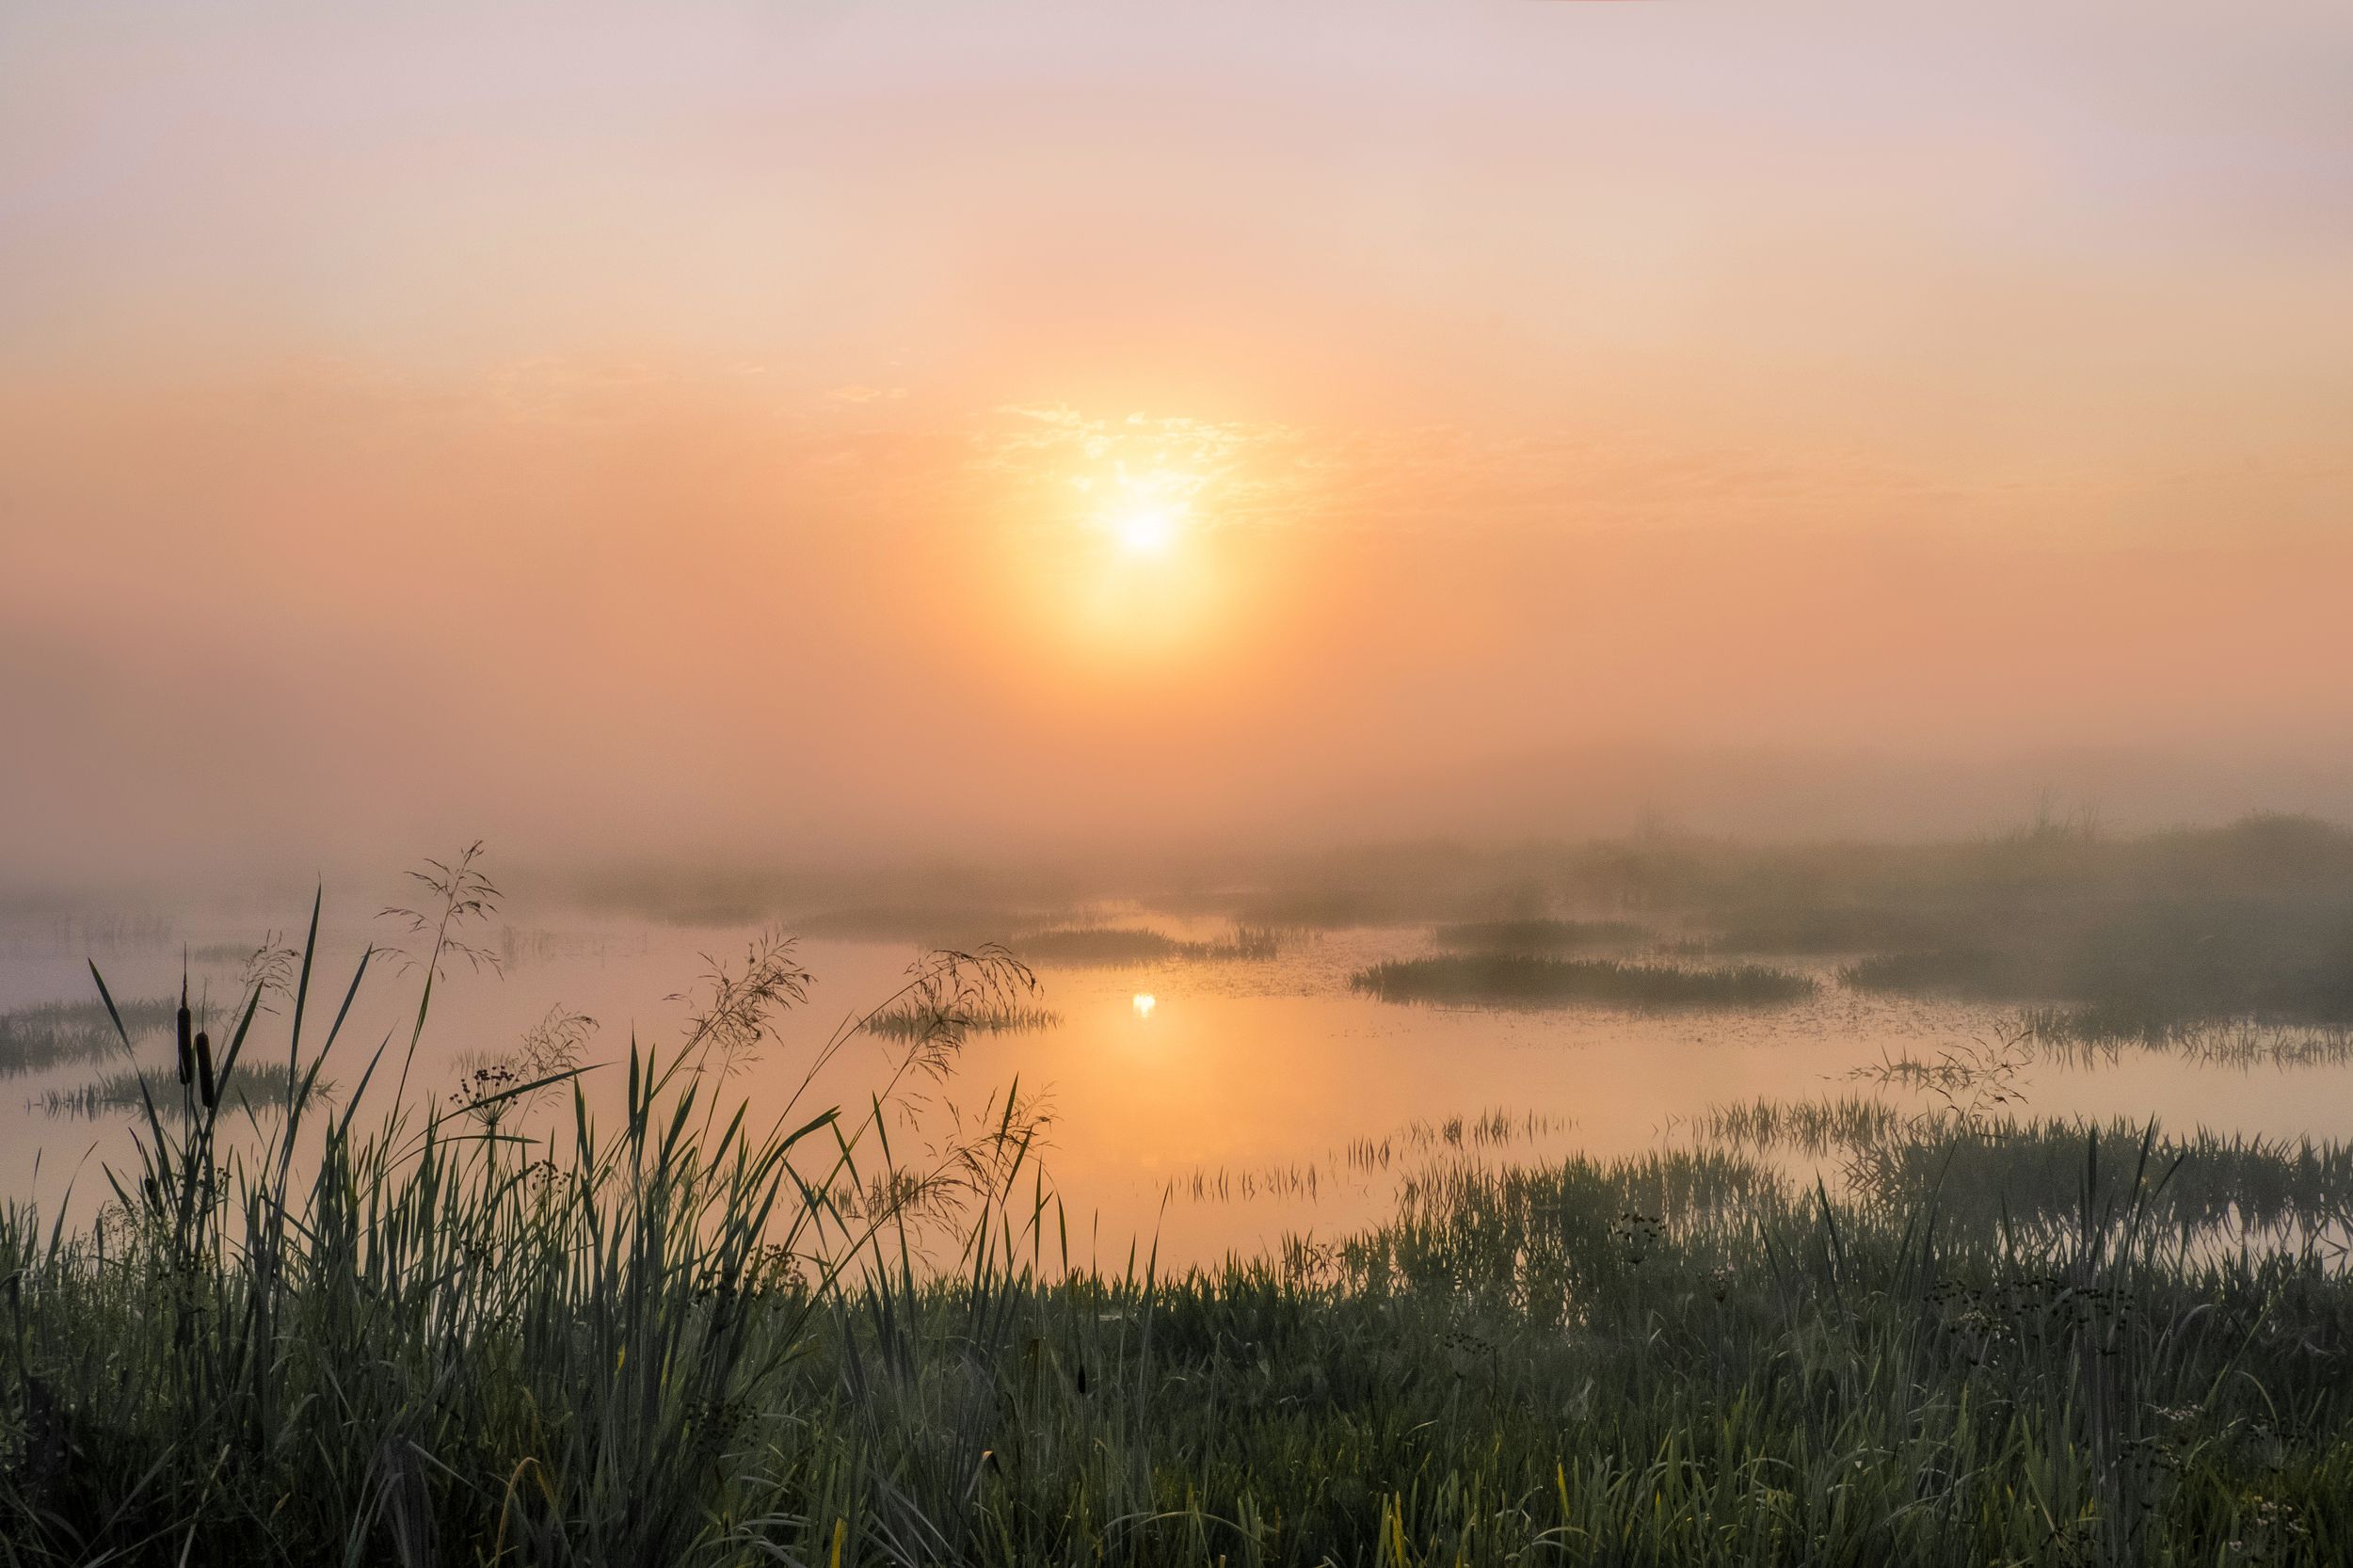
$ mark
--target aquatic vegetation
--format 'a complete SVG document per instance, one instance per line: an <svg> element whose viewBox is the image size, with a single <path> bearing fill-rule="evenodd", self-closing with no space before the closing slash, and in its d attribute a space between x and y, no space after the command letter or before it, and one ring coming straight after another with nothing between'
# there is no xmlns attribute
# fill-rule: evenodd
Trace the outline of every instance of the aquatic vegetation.
<svg viewBox="0 0 2353 1568"><path fill-rule="evenodd" d="M1061 1025L1061 1016L1050 1009L1008 1002L979 1002L964 1008L948 1010L905 1004L868 1016L864 1026L868 1032L896 1040L918 1039L949 1028L982 1033L1016 1032L1052 1029Z"/></svg>
<svg viewBox="0 0 2353 1568"><path fill-rule="evenodd" d="M2311 818L2262 813L2227 825L2124 836L2103 831L2095 817L2044 812L2012 831L1947 841L1760 844L1667 833L1479 850L1443 843L1406 844L1332 854L1270 871L1270 885L1235 899L1234 908L1304 924L1428 921L1472 926L1496 923L1497 910L1588 909L1647 926L1680 956L1803 954L1849 959L1848 984L1870 991L1939 993L2075 1010L2077 1035L2112 1037L2244 1016L2287 1024L2353 1024L2353 831Z"/></svg>
<svg viewBox="0 0 2353 1568"><path fill-rule="evenodd" d="M371 960L315 997L314 941L274 1019L253 996L161 1080L190 1113L146 1115L136 1158L88 1220L0 1208L0 1537L11 1562L934 1562L1813 1564L2336 1562L2353 1541L2353 1279L2341 1247L2353 1165L2345 1148L2016 1118L2008 1095L2020 1040L1883 1064L1876 1087L1928 1092L1918 1111L1865 1096L1723 1109L1707 1145L1622 1160L1491 1160L1554 1125L1511 1110L1415 1123L1315 1166L1205 1175L1200 1195L1307 1191L1340 1169L1401 1169L1395 1214L1356 1235L1288 1239L1266 1256L1164 1276L1146 1245L1112 1269L1074 1265L1065 1220L1036 1160L1039 1107L1016 1088L918 1133L904 1089L952 1070L958 1025L994 996L1020 1005L1024 972L1007 954L940 953L814 1052L782 1105L728 1103L728 1065L778 1048L772 1020L800 997L792 947L773 936L712 969L675 1046L634 1042L611 1066L618 1112L593 1112L569 1013L524 1041L549 1077L357 1118L402 1040L360 1062L346 1104L314 1095ZM801 1103L827 1060L892 1014L925 1018L871 1107L850 1112ZM259 1057L289 1068L292 1105L240 1144L221 1120ZM1769 1156L1801 1144L1856 1156L1817 1178ZM437 936L412 972L424 992L446 956Z"/></svg>
<svg viewBox="0 0 2353 1568"><path fill-rule="evenodd" d="M1243 924L1235 926L1225 936L1211 941L1186 941L1148 928L1108 926L1069 926L1033 932L1014 938L1008 946L1030 961L1078 966L1114 966L1167 961L1265 960L1277 956L1285 944L1283 935L1274 928Z"/></svg>
<svg viewBox="0 0 2353 1568"><path fill-rule="evenodd" d="M1182 953L1184 944L1160 931L1130 927L1064 927L1033 932L1016 937L1011 945L1032 962L1110 966L1172 959Z"/></svg>
<svg viewBox="0 0 2353 1568"><path fill-rule="evenodd" d="M2129 1052L2154 1052L2197 1064L2243 1068L2339 1066L2353 1063L2353 1027L2274 1025L2249 1018L2144 1021L2139 1027L2121 1027L2122 1020L2081 1009L2028 1009L2023 1016L2025 1029L2041 1056L2065 1064L2091 1066L2114 1064Z"/></svg>
<svg viewBox="0 0 2353 1568"><path fill-rule="evenodd" d="M1390 1001L1534 1005L1599 1002L1649 1007L1741 1006L1788 1002L1813 995L1817 986L1811 977L1756 965L1707 968L1489 953L1385 961L1356 972L1352 986Z"/></svg>
<svg viewBox="0 0 2353 1568"><path fill-rule="evenodd" d="M0 1014L0 1075L19 1075L104 1057L120 1049L118 1032L104 1007L93 1003L46 1003ZM125 1001L121 1009L123 1027L136 1036L145 1036L170 1028L178 1006L177 999L158 998Z"/></svg>
<svg viewBox="0 0 2353 1568"><path fill-rule="evenodd" d="M1923 1125L1920 1114L1875 1097L1849 1094L1831 1098L1775 1099L1767 1097L1709 1107L1691 1126L1700 1138L1738 1150L1791 1149L1813 1157L1876 1144L1889 1138L1910 1136Z"/></svg>
<svg viewBox="0 0 2353 1568"><path fill-rule="evenodd" d="M1556 954L1588 947L1641 941L1648 935L1647 928L1629 921L1520 919L1443 923L1433 929L1433 941L1444 948L1537 955Z"/></svg>
<svg viewBox="0 0 2353 1568"><path fill-rule="evenodd" d="M1493 1108L1472 1115L1455 1114L1435 1120L1418 1117L1381 1136L1353 1138L1321 1160L1293 1160L1254 1167L1222 1166L1199 1169L1165 1183L1163 1196L1199 1202L1248 1201L1261 1197L1316 1199L1327 1184L1340 1189L1369 1176L1417 1172L1439 1160L1485 1158L1516 1152L1539 1140L1568 1128L1569 1119L1546 1113Z"/></svg>
<svg viewBox="0 0 2353 1568"><path fill-rule="evenodd" d="M31 1098L31 1107L49 1116L94 1119L105 1116L143 1114L151 1103L158 1114L182 1120L202 1108L194 1085L183 1085L171 1074L125 1068L69 1089L48 1089ZM296 1095L331 1099L335 1086L328 1080L308 1082L285 1063L246 1065L218 1094L220 1104L229 1110L260 1113L283 1112Z"/></svg>

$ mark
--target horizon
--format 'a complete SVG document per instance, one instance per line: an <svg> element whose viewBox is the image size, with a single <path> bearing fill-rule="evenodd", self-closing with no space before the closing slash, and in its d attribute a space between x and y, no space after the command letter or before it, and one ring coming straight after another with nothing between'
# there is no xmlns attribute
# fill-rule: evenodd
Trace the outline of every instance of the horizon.
<svg viewBox="0 0 2353 1568"><path fill-rule="evenodd" d="M2337 601L2353 570L2352 109L2332 85L2353 55L2353 18L2315 5L2244 29L2187 7L1971 12L1507 5L1423 14L1031 7L684 13L407 10L395 17L18 12L0 25L0 213L18 261L0 291L0 720L24 763L0 775L14 873L53 879L389 862L479 835L531 862L612 856L1069 854L1345 842L1433 832L1588 835L1659 813L1699 830L1763 835L1963 833L2018 817L2045 791L2140 826L2275 808L2353 815L2353 635Z"/></svg>

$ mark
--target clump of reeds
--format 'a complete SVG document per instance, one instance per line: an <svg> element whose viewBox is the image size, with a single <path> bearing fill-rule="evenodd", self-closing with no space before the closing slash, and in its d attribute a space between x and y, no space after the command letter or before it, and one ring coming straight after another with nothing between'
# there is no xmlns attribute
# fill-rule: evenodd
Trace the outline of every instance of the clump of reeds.
<svg viewBox="0 0 2353 1568"><path fill-rule="evenodd" d="M1599 946L1642 941L1649 934L1646 927L1625 920L1518 919L1444 923L1433 928L1433 938L1439 946L1450 949L1533 955L1551 955Z"/></svg>
<svg viewBox="0 0 2353 1568"><path fill-rule="evenodd" d="M191 1039L191 1077L184 1096L173 1078L148 1070L123 1068L71 1088L50 1088L31 1097L27 1105L48 1116L95 1119L104 1116L140 1113L152 1102L158 1113L177 1120L210 1108L204 1096L202 1063L210 1057L209 1037L198 1036L205 1041L200 1054ZM335 1088L330 1081L306 1082L303 1075L283 1063L243 1064L224 1095L216 1083L214 1098L225 1109L260 1113L283 1112L297 1095L331 1098Z"/></svg>
<svg viewBox="0 0 2353 1568"><path fill-rule="evenodd" d="M1814 1157L1872 1144L1889 1138L1908 1135L1920 1127L1920 1116L1880 1099L1849 1094L1833 1099L1810 1098L1790 1100L1765 1098L1711 1106L1695 1120L1694 1130L1703 1138L1739 1149L1791 1148Z"/></svg>
<svg viewBox="0 0 2353 1568"><path fill-rule="evenodd" d="M191 1029L187 1115L147 1110L137 1158L88 1224L0 1207L0 1547L10 1563L479 1562L1312 1564L1878 1564L2339 1562L2353 1544L2353 1275L2329 1244L2208 1246L2182 1221L2222 1209L2326 1212L2349 1179L2339 1152L1955 1116L1873 1131L1894 1179L1845 1191L1727 1148L1509 1166L1449 1158L1411 1174L1383 1224L1172 1275L1144 1244L1099 1266L1080 1260L1034 1163L1035 1102L1013 1091L927 1132L905 1121L897 1084L947 1072L954 1042L936 1034L895 1051L882 1096L852 1112L802 1103L831 1056L873 1033L853 1019L810 1054L797 1090L723 1109L724 1062L773 1052L793 960L780 945L717 968L683 1041L630 1047L600 1087L584 1063L562 1069L552 1126L395 1102L372 1131L357 1120L362 1093L395 1077L380 1048L332 1116L308 1096L243 1144L219 1120L262 1044L314 1085L373 960L315 999L316 916L287 1008L265 1023L253 998L221 1026L208 1106ZM977 952L927 960L885 1008L1020 977ZM1431 1126L1448 1150L1510 1128L1482 1116ZM427 992L441 954L417 954Z"/></svg>
<svg viewBox="0 0 2353 1568"><path fill-rule="evenodd" d="M1008 1197L1044 1118L1034 1097L1007 1094L910 1142L904 1082L945 1073L960 1039L951 1027L901 1048L895 1071L866 1111L847 1114L798 1104L829 1060L865 1032L855 1017L817 1048L783 1105L712 1115L729 1069L770 1048L773 1018L804 994L788 942L754 943L744 966L716 966L677 1048L631 1048L617 1126L604 1127L575 1093L570 1126L536 1136L520 1115L541 1089L582 1082L574 1015L552 1015L514 1057L543 1079L477 1086L457 1104L391 1102L370 1133L351 1104L322 1119L322 1074L376 953L364 953L332 1013L313 1003L316 909L284 1017L284 1053L264 1071L250 1057L263 986L248 993L218 1048L188 1010L171 1008L177 1061L160 1079L132 1071L119 1091L142 1118L133 1167L108 1173L115 1200L80 1237L14 1203L0 1209L0 1275L14 1317L0 1381L0 1537L12 1562L137 1559L159 1541L179 1563L341 1559L408 1561L440 1551L617 1562L700 1560L780 1503L792 1468L736 1463L735 1455L800 1451L792 1434L821 1401L794 1370L824 1336L851 1277L888 1294L946 1226L968 1224L961 1257L988 1278L1015 1232ZM437 871L447 906L424 917L417 1035L447 960L493 904L465 859ZM1027 972L999 955L952 953L920 964L898 998L1019 987ZM220 1118L282 1083L284 1114L233 1135ZM391 1081L388 1041L360 1073L360 1091ZM100 982L101 999L127 1055L132 1034Z"/></svg>
<svg viewBox="0 0 2353 1568"><path fill-rule="evenodd" d="M1087 926L1053 928L1016 936L1009 945L1031 962L1109 966L1152 962L1176 958L1183 952L1184 943L1160 931L1133 927Z"/></svg>
<svg viewBox="0 0 2353 1568"><path fill-rule="evenodd" d="M1202 941L1181 940L1156 930L1138 927L1085 926L1053 928L1016 937L1008 945L1030 961L1078 966L1116 966L1168 961L1266 960L1278 956L1287 942L1283 932L1272 927L1240 923L1223 937Z"/></svg>
<svg viewBox="0 0 2353 1568"><path fill-rule="evenodd" d="M105 1010L95 1002L43 1003L0 1013L0 1075L22 1075L104 1056L118 1048L116 1030ZM121 1006L123 1027L137 1038L170 1027L178 1004L169 998L126 1000Z"/></svg>
<svg viewBox="0 0 2353 1568"><path fill-rule="evenodd" d="M993 1033L1035 1032L1057 1028L1062 1021L1061 1015L1049 1009L1006 1001L980 1001L959 1010L941 1011L908 1003L867 1016L864 1026L868 1032L896 1040L917 1040L950 1028L970 1032Z"/></svg>
<svg viewBox="0 0 2353 1568"><path fill-rule="evenodd" d="M1815 995L1817 984L1809 976L1756 965L1700 968L1597 959L1560 959L1504 953L1386 960L1352 976L1353 987L1387 1000L1466 1004L1538 1005L1596 1002L1644 1007L1730 1007L1784 1003Z"/></svg>

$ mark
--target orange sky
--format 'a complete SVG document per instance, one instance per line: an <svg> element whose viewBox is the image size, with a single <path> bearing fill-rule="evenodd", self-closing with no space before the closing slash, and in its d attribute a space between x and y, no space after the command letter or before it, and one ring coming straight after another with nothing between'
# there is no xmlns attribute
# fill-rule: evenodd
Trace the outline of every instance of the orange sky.
<svg viewBox="0 0 2353 1568"><path fill-rule="evenodd" d="M45 873L268 845L298 864L480 832L529 856L739 845L759 855L1432 830L1589 830L1713 768L1689 808L1760 827L1906 826L2016 805L2037 781L2113 792L2124 817L2286 804L2353 811L2353 11L2280 4L2256 27L2214 7L1755 7L1660 5L514 8L13 7L0 20L0 792L14 864ZM1607 801L1577 792L1598 755L1673 758ZM1801 787L1744 815L1737 779L1762 752ZM1903 798L1964 768L1984 792ZM1839 778L1890 779L1867 811Z"/></svg>

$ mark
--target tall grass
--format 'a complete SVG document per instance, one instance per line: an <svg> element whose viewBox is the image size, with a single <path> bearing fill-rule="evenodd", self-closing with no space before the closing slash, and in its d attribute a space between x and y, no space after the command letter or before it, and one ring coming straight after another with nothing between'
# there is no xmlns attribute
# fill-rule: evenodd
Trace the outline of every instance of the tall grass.
<svg viewBox="0 0 2353 1568"><path fill-rule="evenodd" d="M1075 1266L1016 1093L918 1151L887 1106L899 1086L949 1069L952 1039L901 1050L888 1089L860 1112L802 1103L843 1032L815 1049L799 1091L755 1114L723 1099L727 1063L761 1048L798 972L781 941L714 968L685 1039L492 1091L506 1105L558 1095L552 1123L394 1103L363 1130L359 1107L407 1064L401 1038L342 1067L356 1088L335 1108L300 1096L282 1119L224 1125L221 1102L263 1050L316 1082L373 961L313 1000L316 917L290 1007L266 1026L250 1000L177 1094L185 1115L147 1114L137 1158L85 1228L15 1206L0 1215L0 1551L11 1562L1490 1564L2337 1563L2353 1554L2353 1283L2326 1253L2189 1248L2161 1208L2206 1152L2102 1133L2029 1148L2073 1172L2073 1202L2030 1226L1945 1201L1955 1136L1922 1132L1917 1183L1837 1194L1729 1148L1500 1171L1453 1163L1415 1175L1393 1219L1362 1235L1164 1278L1147 1248L1110 1270ZM615 1075L617 1110L592 1112L587 1075ZM944 955L929 984L945 988L977 955ZM440 939L417 959L429 995Z"/></svg>

